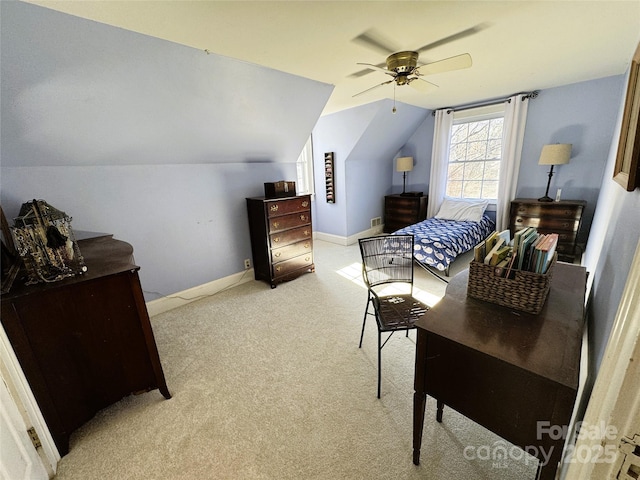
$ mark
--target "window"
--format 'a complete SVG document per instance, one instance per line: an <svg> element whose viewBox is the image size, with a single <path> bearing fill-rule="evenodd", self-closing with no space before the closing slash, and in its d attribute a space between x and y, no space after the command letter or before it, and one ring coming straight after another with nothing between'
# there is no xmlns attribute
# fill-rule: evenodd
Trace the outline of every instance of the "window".
<svg viewBox="0 0 640 480"><path fill-rule="evenodd" d="M498 188L502 150L503 127L504 121L504 108L502 104L489 107L483 107L455 112L451 132L447 174L446 195L450 197L480 199L485 199L495 202L498 197Z"/></svg>
<svg viewBox="0 0 640 480"><path fill-rule="evenodd" d="M298 195L303 194L314 194L313 165L313 158L312 139L310 135L296 163L297 171L297 179L296 192Z"/></svg>

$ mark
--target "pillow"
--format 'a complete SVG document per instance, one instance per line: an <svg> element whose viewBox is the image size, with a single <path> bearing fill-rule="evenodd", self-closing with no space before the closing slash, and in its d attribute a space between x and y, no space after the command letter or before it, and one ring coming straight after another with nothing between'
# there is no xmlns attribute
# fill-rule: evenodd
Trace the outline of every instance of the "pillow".
<svg viewBox="0 0 640 480"><path fill-rule="evenodd" d="M467 221L480 222L488 203L486 200L478 201L446 198L443 202L435 218L460 221Z"/></svg>

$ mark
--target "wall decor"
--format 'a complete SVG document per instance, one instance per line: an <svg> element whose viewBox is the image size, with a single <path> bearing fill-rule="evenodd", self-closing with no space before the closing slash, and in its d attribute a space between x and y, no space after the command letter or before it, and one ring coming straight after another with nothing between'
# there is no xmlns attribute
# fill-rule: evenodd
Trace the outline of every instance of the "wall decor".
<svg viewBox="0 0 640 480"><path fill-rule="evenodd" d="M639 160L640 154L640 124L639 120L640 112L640 43L633 57L631 63L620 136L613 179L628 191L633 191L640 182L640 176L639 172L640 164Z"/></svg>
<svg viewBox="0 0 640 480"><path fill-rule="evenodd" d="M327 203L335 203L334 171L334 152L328 152L324 154L324 166L325 170L326 190L326 199Z"/></svg>
<svg viewBox="0 0 640 480"><path fill-rule="evenodd" d="M72 276L86 272L87 268L79 249L71 225L71 218L66 213L55 208L43 200L34 200L22 204L18 217L14 219L14 225L11 229L14 238L16 250L24 262L28 276L27 285L42 282L53 282Z"/></svg>

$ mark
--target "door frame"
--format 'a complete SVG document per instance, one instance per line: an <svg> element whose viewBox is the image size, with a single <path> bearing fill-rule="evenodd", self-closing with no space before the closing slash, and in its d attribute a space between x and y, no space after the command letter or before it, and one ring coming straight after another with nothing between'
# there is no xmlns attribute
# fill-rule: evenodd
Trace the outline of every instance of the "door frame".
<svg viewBox="0 0 640 480"><path fill-rule="evenodd" d="M569 465L564 480L597 480L607 478L618 478L617 473L621 466L623 457L620 451L622 437L634 439L634 435L640 435L640 397L636 394L640 381L640 241L636 250L601 364L592 392L583 421L590 434L579 436L573 452L580 453L584 461L580 461L577 454Z"/></svg>
<svg viewBox="0 0 640 480"><path fill-rule="evenodd" d="M40 440L42 447L37 450L46 470L51 477L57 471L57 464L61 457L30 387L4 329L0 323L0 375L6 384L9 392L14 400L18 410L22 415L26 428L34 427Z"/></svg>

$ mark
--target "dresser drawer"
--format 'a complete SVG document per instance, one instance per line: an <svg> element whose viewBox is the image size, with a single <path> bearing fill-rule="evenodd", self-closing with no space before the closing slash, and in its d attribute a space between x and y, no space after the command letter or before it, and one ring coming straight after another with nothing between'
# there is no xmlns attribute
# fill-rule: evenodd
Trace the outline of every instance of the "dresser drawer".
<svg viewBox="0 0 640 480"><path fill-rule="evenodd" d="M546 217L540 218L532 217L516 216L514 222L515 230L518 230L524 227L534 227L540 231L540 233L545 233L547 231L558 233L562 231L574 232L578 230L580 220Z"/></svg>
<svg viewBox="0 0 640 480"><path fill-rule="evenodd" d="M277 248L272 249L271 254L272 263L281 262L292 258L301 255L310 253L312 250L312 240L308 239L288 245L283 247Z"/></svg>
<svg viewBox="0 0 640 480"><path fill-rule="evenodd" d="M292 228L298 227L304 225L310 224L311 219L309 211L304 211L302 212L269 218L269 233L275 233Z"/></svg>
<svg viewBox="0 0 640 480"><path fill-rule="evenodd" d="M297 228L288 230L274 234L269 235L271 248L278 248L284 246L303 240L311 239L312 235L312 230L310 226L304 226Z"/></svg>
<svg viewBox="0 0 640 480"><path fill-rule="evenodd" d="M311 252L280 262L272 264L273 272L272 272L274 279L281 277L296 271L308 268L313 268L313 256L312 252Z"/></svg>
<svg viewBox="0 0 640 480"><path fill-rule="evenodd" d="M295 197L295 198L270 201L265 202L266 211L269 218L276 216L285 215L296 212L306 211L310 211L310 201L308 197Z"/></svg>

